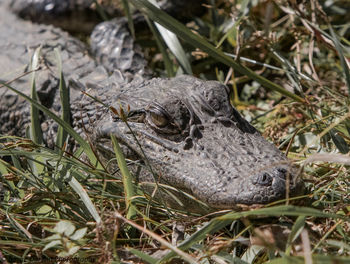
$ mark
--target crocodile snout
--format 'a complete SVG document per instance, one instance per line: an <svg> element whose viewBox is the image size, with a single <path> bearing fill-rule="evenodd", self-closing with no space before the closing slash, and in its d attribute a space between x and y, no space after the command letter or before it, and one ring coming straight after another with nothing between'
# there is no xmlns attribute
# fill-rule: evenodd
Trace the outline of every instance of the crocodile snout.
<svg viewBox="0 0 350 264"><path fill-rule="evenodd" d="M303 189L302 186L296 177L296 170L294 167L285 165L286 166L275 167L263 172L256 174L251 177L251 183L254 187L251 192L251 197L249 197L251 204L255 204L267 203L272 202L276 200L285 198L288 191L289 195L295 195L302 192Z"/></svg>

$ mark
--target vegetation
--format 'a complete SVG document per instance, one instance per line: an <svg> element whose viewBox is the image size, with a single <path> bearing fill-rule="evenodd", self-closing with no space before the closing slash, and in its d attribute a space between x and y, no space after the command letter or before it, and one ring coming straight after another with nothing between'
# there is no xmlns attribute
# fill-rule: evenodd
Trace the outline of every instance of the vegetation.
<svg viewBox="0 0 350 264"><path fill-rule="evenodd" d="M349 107L350 85L349 61L350 55L349 2L345 0L312 1L299 1L211 0L206 13L190 22L185 26L153 7L145 0L130 0L123 3L142 11L148 19L154 35L154 41L146 48L153 59L150 63L159 75L173 75L177 72L191 73L205 79L216 79L226 83L232 90L232 102L249 121L287 154L299 168L307 188L305 195L254 208L245 208L241 211L219 211L206 215L195 214L186 210L174 210L145 196L140 185L130 180L131 175L125 166L132 161L125 160L115 137L113 141L120 170L112 174L91 147L91 142L86 142L68 125L66 112L59 118L35 101L35 81L32 82L32 98L26 97L33 105L31 139L2 135L0 168L2 193L0 209L0 260L4 263L33 263L47 260L59 262L59 256L73 263L117 263L129 261L152 263L172 261L195 263L350 263L350 185L349 166L350 116ZM40 132L34 130L39 115L35 109L40 109L61 125L56 150L48 149L42 144ZM165 33L150 22L155 21L176 34L181 41L172 46L162 39ZM81 145L72 155L68 153L68 134ZM65 99L66 88L63 74L57 73L61 80L61 92L64 109L70 110ZM31 63L32 69L36 69L38 50ZM163 50L161 62L155 54ZM175 236L184 234L184 239L176 241ZM57 52L57 64L61 60ZM10 89L16 88L6 85Z"/></svg>

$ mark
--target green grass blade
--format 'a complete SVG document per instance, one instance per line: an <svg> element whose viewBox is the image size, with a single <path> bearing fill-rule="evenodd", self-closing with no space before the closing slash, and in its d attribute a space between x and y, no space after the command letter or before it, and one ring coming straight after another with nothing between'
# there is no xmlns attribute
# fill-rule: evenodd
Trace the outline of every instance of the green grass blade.
<svg viewBox="0 0 350 264"><path fill-rule="evenodd" d="M131 33L134 39L135 39L135 30L133 22L132 13L131 15L129 4L127 0L122 0L123 8L128 21L128 26Z"/></svg>
<svg viewBox="0 0 350 264"><path fill-rule="evenodd" d="M43 134L41 129L40 116L39 109L34 106L36 105L31 104L30 112L31 122L29 130L30 137L33 142L39 145L43 144ZM32 71L31 76L31 97L33 101L38 102L38 97L36 89L35 76L36 72L35 69L37 69L39 65L39 61L41 52L41 46L35 50L30 63L30 70ZM37 176L44 171L44 167L38 163L34 161L28 161L31 166L33 171L33 173ZM37 157L36 159L41 162L43 161L42 157Z"/></svg>
<svg viewBox="0 0 350 264"><path fill-rule="evenodd" d="M168 77L172 77L175 76L173 65L172 61L170 60L168 52L167 52L165 43L163 42L159 32L153 23L146 17L146 20L149 27L152 32L152 33L155 38L157 45L159 49L162 54L162 58L167 72Z"/></svg>
<svg viewBox="0 0 350 264"><path fill-rule="evenodd" d="M11 159L13 164L15 168L20 169L22 169L22 167L18 157L14 155L11 155Z"/></svg>
<svg viewBox="0 0 350 264"><path fill-rule="evenodd" d="M1 159L0 161L0 175L3 175L8 173L7 165L6 167L5 165L2 161Z"/></svg>
<svg viewBox="0 0 350 264"><path fill-rule="evenodd" d="M41 126L39 118L39 109L36 108L34 104L31 104L31 111L30 109L31 120L30 135L32 140L37 144L42 144L43 142L43 137L41 129ZM38 47L35 51L30 64L30 70L34 70L34 69L38 68L41 49L41 47ZM36 91L35 78L35 71L33 71L31 75L31 96L32 100L38 102L38 96Z"/></svg>
<svg viewBox="0 0 350 264"><path fill-rule="evenodd" d="M338 149L342 154L345 154L349 152L349 147L347 143L343 137L339 135L339 132L335 129L334 128L330 130L329 133L331 137L333 142Z"/></svg>
<svg viewBox="0 0 350 264"><path fill-rule="evenodd" d="M133 248L128 248L127 250L131 252L133 254L137 256L141 259L147 263L154 264L156 264L158 260L144 253L143 252Z"/></svg>
<svg viewBox="0 0 350 264"><path fill-rule="evenodd" d="M225 40L229 38L229 36L236 35L237 29L239 25L240 24L243 17L243 15L239 17L232 26L224 35L219 41L217 45L216 44L216 48L218 48L223 44ZM234 44L236 44L235 42Z"/></svg>
<svg viewBox="0 0 350 264"><path fill-rule="evenodd" d="M219 61L225 64L244 75L258 82L266 88L271 90L276 91L299 102L305 102L302 98L290 92L279 85L276 84L257 74L253 71L246 67L238 63L231 58L226 55L221 51L217 49L207 41L199 35L195 34L185 26L173 18L150 3L146 0L130 0L136 8L137 8L151 19L155 21L174 33L179 37L183 39L193 46L193 47L198 48L207 53Z"/></svg>
<svg viewBox="0 0 350 264"><path fill-rule="evenodd" d="M169 31L167 29L156 23L157 24L155 24L163 38L169 49L174 55L177 59L182 68L186 74L190 74L191 75L193 74L189 60L187 58L186 54L181 45L180 42L176 36L176 35Z"/></svg>
<svg viewBox="0 0 350 264"><path fill-rule="evenodd" d="M79 196L90 213L93 217L95 219L96 223L100 223L101 222L101 218L98 213L92 202L89 197L87 193L82 186L76 179L74 176L75 172L73 170L72 174L74 175L70 178L69 184L71 187ZM69 171L68 174L70 173Z"/></svg>
<svg viewBox="0 0 350 264"><path fill-rule="evenodd" d="M98 13L104 21L110 20L109 19L106 13L103 9L100 4L97 0L93 0L94 4L96 5L96 9Z"/></svg>
<svg viewBox="0 0 350 264"><path fill-rule="evenodd" d="M342 48L338 39L331 25L328 25L332 36L332 38L331 38L334 44L339 56L341 65L344 72L344 74L346 82L348 88L349 94L348 96L350 97L350 73L348 65L346 62L346 61Z"/></svg>
<svg viewBox="0 0 350 264"><path fill-rule="evenodd" d="M70 107L69 90L67 86L66 85L62 69L62 62L60 54L60 52L57 47L54 50L56 56L58 68L59 76L60 76L59 81L60 101L61 99L62 114L61 116L62 120L69 124L70 122ZM68 134L64 127L60 125L58 131L56 142L56 145L60 148L62 148L68 136Z"/></svg>
<svg viewBox="0 0 350 264"><path fill-rule="evenodd" d="M292 243L302 231L305 225L305 221L306 217L304 216L299 216L295 222L292 228L291 232L288 237L288 240L286 246L286 252L285 250L286 255L290 255L290 254L292 247Z"/></svg>
<svg viewBox="0 0 350 264"><path fill-rule="evenodd" d="M126 205L128 209L127 215L127 219L132 219L137 216L135 215L137 214L136 209L133 204L132 202L132 198L136 195L134 186L132 180L132 176L128 168L122 151L119 145L115 136L111 134L111 138L116 157L122 176L122 180L123 182L125 195Z"/></svg>
<svg viewBox="0 0 350 264"><path fill-rule="evenodd" d="M174 54L185 73L190 74L192 74L191 64L190 63L186 55L186 54L181 45L180 42L175 34L167 29L161 25L157 23L155 23L156 26L163 39L172 53ZM153 5L160 12L162 12L159 8L155 0L149 0Z"/></svg>
<svg viewBox="0 0 350 264"><path fill-rule="evenodd" d="M259 255L260 254L264 251L264 247L259 245L250 245L240 259L247 263L255 263L255 261Z"/></svg>
<svg viewBox="0 0 350 264"><path fill-rule="evenodd" d="M259 215L259 216L263 215L270 216L283 216L281 215L290 216L309 216L325 218L335 218L333 219L342 218L348 218L342 215L326 213L319 210L313 208L293 206L293 205L284 205L280 206L276 206L269 208L263 208L251 211L237 212L233 212L217 218L223 220L235 220L244 217L255 216Z"/></svg>

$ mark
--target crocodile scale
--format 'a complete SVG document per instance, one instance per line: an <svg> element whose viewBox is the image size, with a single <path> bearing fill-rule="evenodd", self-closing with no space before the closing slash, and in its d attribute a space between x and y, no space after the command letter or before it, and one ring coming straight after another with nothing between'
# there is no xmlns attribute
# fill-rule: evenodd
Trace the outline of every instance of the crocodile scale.
<svg viewBox="0 0 350 264"><path fill-rule="evenodd" d="M283 153L272 144L265 140L256 129L247 122L230 103L228 87L216 81L204 81L187 75L170 78L156 78L150 79L144 75L145 64L142 56L130 43L130 37L125 29L116 30L120 25L112 26L109 21L99 25L101 34L94 32L92 37L94 53L104 57L113 48L100 45L102 41L116 49L124 49L131 57L131 63L124 63L125 67L121 69L113 68L118 66L116 60L104 59L110 64L105 67L100 65L91 57L85 44L70 36L65 32L52 26L35 24L20 19L9 12L6 4L0 4L0 78L2 82L11 80L27 70L30 59L35 49L41 46L41 70L36 73L39 101L57 114L60 110L58 83L58 75L54 57L54 48L58 47L61 51L63 71L69 87L73 121L72 125L81 135L89 137L98 151L107 155L111 149L110 135L113 134L122 144L127 153L140 160L147 160L153 172L159 181L192 195L214 208L232 208L239 204L265 204L284 198L288 189L291 195L300 192L302 184L297 178L295 170ZM29 104L13 93L2 88L0 99L0 134L24 135L25 128L29 123ZM83 95L81 91L85 91L100 99L104 104L119 109L121 105L126 111L129 127L113 113L90 98ZM42 128L46 143L52 146L58 126L42 115ZM29 75L10 83L17 89L29 94ZM154 182L154 175L144 165L138 178L142 182ZM107 39L117 35L120 31L126 42ZM135 63L142 68L135 70L132 61L136 54L140 63ZM133 75L132 81L125 77L125 72ZM129 126L136 136L138 143L130 131Z"/></svg>

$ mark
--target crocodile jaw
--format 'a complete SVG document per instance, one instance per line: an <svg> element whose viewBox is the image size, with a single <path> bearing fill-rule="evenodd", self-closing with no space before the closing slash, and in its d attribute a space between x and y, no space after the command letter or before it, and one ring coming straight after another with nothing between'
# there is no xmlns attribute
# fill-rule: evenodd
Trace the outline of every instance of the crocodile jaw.
<svg viewBox="0 0 350 264"><path fill-rule="evenodd" d="M201 132L201 138L193 142L190 148L187 142L180 142L176 143L163 138L146 128L144 124L128 124L134 134L133 136L128 127L123 123L114 124L110 122L110 126L101 127L105 135L114 134L120 142L138 155L141 159L145 160L145 155L160 182L190 193L213 208L233 208L238 204L250 205L255 204L265 204L285 198L287 191L291 197L302 190L302 184L296 177L296 170L282 153L272 144L263 139L259 133L241 133L220 124L206 126ZM149 172L146 176L140 175L140 181L149 182L153 180ZM138 142L134 139L135 135ZM141 146L143 151L138 147Z"/></svg>

